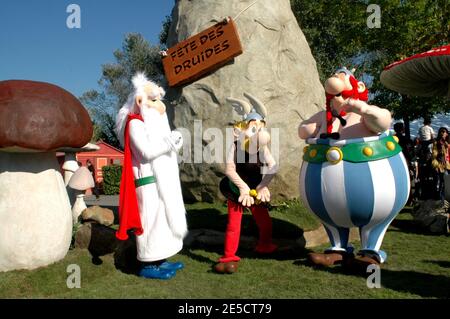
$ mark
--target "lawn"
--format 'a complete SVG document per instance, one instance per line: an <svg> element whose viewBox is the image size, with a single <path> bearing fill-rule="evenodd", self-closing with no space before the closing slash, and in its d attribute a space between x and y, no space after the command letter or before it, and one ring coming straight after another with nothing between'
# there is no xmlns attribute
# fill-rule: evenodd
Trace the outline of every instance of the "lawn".
<svg viewBox="0 0 450 319"><path fill-rule="evenodd" d="M220 255L222 246L197 246L187 247L173 259L185 262L186 268L178 273L176 277L169 281L146 280L116 269L113 254L101 256L102 262L99 266L93 263L90 253L86 250L72 249L63 261L44 268L31 271L14 271L0 274L0 297L5 298L203 298L393 298L450 298L450 236L426 235L414 227L409 214L405 210L393 223L386 234L383 249L388 252L389 258L381 271L381 288L368 289L365 277L347 274L339 267L328 269L315 269L306 264L305 259L307 250L288 251L276 254L273 258L260 258L251 251L241 250L240 255L242 259L238 272L232 275L219 275L212 272L211 267ZM271 215L274 219L274 238L294 238L302 234L302 229L313 229L319 224L297 201L272 208ZM188 206L188 219L190 228L209 228L223 231L226 223L226 207L221 204L196 204ZM81 288L68 289L66 283L68 274L67 267L71 264L78 264L81 270ZM249 213L244 216L243 235L252 235L257 231ZM314 248L319 251L326 246Z"/></svg>

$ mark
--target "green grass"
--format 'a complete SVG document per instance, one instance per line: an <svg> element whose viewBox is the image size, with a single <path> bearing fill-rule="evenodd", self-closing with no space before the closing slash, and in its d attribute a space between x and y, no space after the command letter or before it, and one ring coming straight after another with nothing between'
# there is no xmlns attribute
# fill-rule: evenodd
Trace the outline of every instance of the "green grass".
<svg viewBox="0 0 450 319"><path fill-rule="evenodd" d="M173 259L185 262L186 268L179 272L175 278L169 281L146 280L131 274L125 274L115 268L113 255L102 256L103 264L94 265L87 250L70 250L64 261L32 271L14 271L0 274L0 297L5 298L196 298L406 298L450 298L450 237L445 235L437 236L425 235L415 228L408 213L402 213L394 222L385 236L383 247L390 257L381 272L382 289L367 289L365 277L346 274L338 267L327 269L315 269L305 264L306 250L284 255L279 253L275 258L259 258L251 251L240 250L241 259L238 272L232 275L219 275L211 272L211 267L221 254L222 247L208 247L186 248ZM189 206L189 224L191 228L211 228L224 231L226 217L226 207L222 205L197 204ZM285 235L284 231L293 236L289 229L298 231L304 222L312 227L316 221L295 211L295 204L289 207L280 208L270 214L275 218L278 235ZM66 283L68 274L66 270L69 264L78 264L81 268L81 289L68 289ZM252 232L250 215L248 225L245 232ZM321 251L326 246L316 248L315 251ZM357 249L359 243L354 243Z"/></svg>

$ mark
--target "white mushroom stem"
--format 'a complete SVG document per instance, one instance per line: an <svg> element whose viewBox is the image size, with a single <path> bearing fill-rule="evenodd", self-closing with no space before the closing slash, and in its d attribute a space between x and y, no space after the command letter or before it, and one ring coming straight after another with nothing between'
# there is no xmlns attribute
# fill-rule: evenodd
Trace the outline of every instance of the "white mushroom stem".
<svg viewBox="0 0 450 319"><path fill-rule="evenodd" d="M68 152L66 153L65 154L65 161L62 167L64 171L64 180L65 186L67 186L69 182L71 177L72 177L76 170L78 170L79 166L76 159L76 154L72 152Z"/></svg>
<svg viewBox="0 0 450 319"><path fill-rule="evenodd" d="M83 191L76 191L77 195L76 196L76 200L73 206L72 210L73 224L75 224L78 222L78 218L81 214L87 207L85 201L84 202L84 197L85 195L81 192Z"/></svg>
<svg viewBox="0 0 450 319"><path fill-rule="evenodd" d="M32 269L50 264L64 258L69 248L72 235L72 218L71 209L68 197L60 171L55 152L33 153L13 153L0 151L0 221L0 272L16 269Z"/></svg>

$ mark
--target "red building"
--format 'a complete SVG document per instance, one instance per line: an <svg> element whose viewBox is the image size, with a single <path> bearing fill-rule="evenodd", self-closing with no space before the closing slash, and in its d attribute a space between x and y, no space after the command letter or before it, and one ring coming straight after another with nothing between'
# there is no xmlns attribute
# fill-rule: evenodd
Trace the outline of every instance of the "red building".
<svg viewBox="0 0 450 319"><path fill-rule="evenodd" d="M118 165L122 165L124 160L124 152L108 144L103 141L100 141L95 144L101 148L97 151L87 152L82 152L76 154L77 161L81 162L82 166L86 166L86 162L89 158L95 169L95 179L97 183L101 183L103 181L102 172L102 167L106 165L110 165L114 164Z"/></svg>

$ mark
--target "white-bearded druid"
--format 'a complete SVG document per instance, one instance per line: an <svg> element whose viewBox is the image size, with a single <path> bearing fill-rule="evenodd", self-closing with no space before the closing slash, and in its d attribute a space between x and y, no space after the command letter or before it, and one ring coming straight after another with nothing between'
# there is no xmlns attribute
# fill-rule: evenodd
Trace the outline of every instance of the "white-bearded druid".
<svg viewBox="0 0 450 319"><path fill-rule="evenodd" d="M134 230L137 244L137 258L143 265L139 275L146 278L169 279L173 277L177 270L185 266L179 262L168 262L166 259L176 254L182 249L183 239L187 232L186 213L183 201L179 176L177 153L182 148L182 137L180 132L170 130L165 105L161 100L165 93L163 89L149 80L142 74L138 74L132 79L134 91L120 110L116 122L116 129L124 149L125 156L120 190L119 209L120 226L116 234L118 239L124 240L128 239L127 230Z"/></svg>

